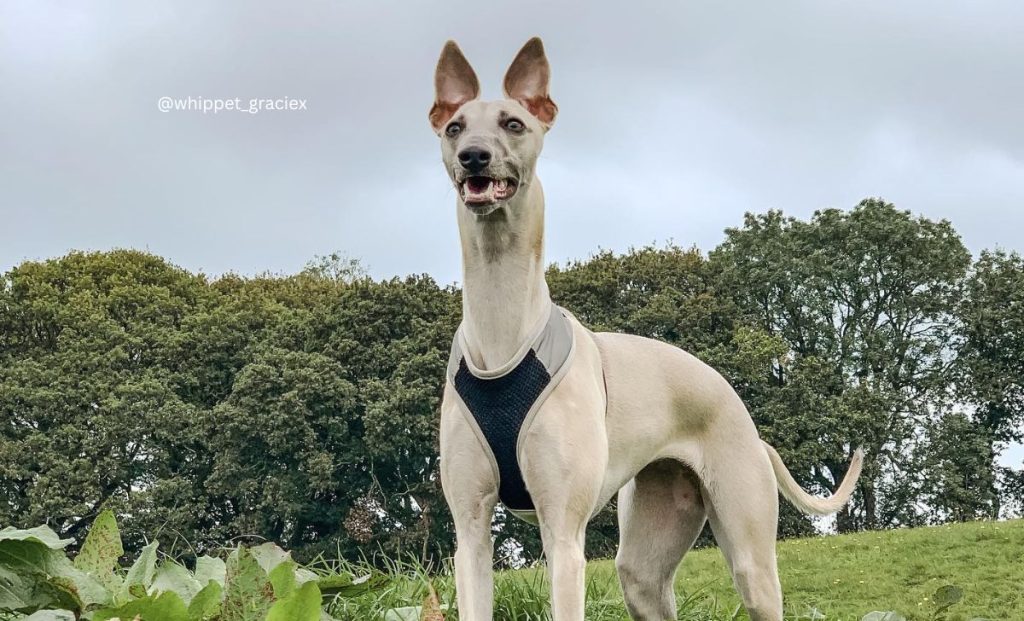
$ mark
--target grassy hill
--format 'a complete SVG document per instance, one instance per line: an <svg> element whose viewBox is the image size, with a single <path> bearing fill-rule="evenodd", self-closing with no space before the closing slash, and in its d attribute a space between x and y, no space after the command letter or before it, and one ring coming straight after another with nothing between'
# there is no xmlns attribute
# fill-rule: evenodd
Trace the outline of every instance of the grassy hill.
<svg viewBox="0 0 1024 621"><path fill-rule="evenodd" d="M991 621L1024 621L1024 520L1000 522L985 522L790 540L778 544L779 565L785 600L786 619L824 619L828 621L857 621L871 611L896 611L910 621L938 619L961 621L984 619ZM679 569L676 584L681 621L713 621L748 618L741 609L734 618L739 602L722 556L716 548L690 551ZM547 607L543 570L532 569L498 574L495 619L500 621L544 619ZM611 560L592 561L588 568L588 621L627 620ZM946 584L962 588L963 598L942 616L936 617L935 592ZM448 592L448 583L438 586Z"/></svg>
<svg viewBox="0 0 1024 621"><path fill-rule="evenodd" d="M814 607L830 620L857 620L873 610L896 610L910 620L931 619L935 607L932 597L938 588L952 583L965 591L962 601L949 609L947 619L1024 620L1024 520L1001 522L984 522L782 541L778 546L780 573L785 599L787 618L811 618L807 615ZM690 551L677 573L677 590L681 601L690 598L682 618L729 618L738 602L721 554L716 548ZM607 584L614 579L613 561L591 562L590 573L597 584Z"/></svg>

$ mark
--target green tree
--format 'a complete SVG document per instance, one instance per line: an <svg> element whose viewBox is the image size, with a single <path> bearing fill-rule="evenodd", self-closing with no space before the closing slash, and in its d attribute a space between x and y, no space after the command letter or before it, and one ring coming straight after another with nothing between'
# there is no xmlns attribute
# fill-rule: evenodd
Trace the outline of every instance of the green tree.
<svg viewBox="0 0 1024 621"><path fill-rule="evenodd" d="M984 449L984 456L990 468L996 468L996 459L1008 442L1020 441L1024 435L1024 259L1019 254L1002 251L984 251L974 265L967 281L966 296L959 308L961 345L958 358L962 375L958 384L960 397L973 406L973 419L986 430L988 442ZM1013 497L1015 486L1006 484L1005 489L1010 495L1010 504L1020 504ZM999 503L994 501L990 513L992 518L999 515ZM1007 480L1015 480L1010 472Z"/></svg>
<svg viewBox="0 0 1024 621"><path fill-rule="evenodd" d="M308 262L300 274L317 279L324 279L339 282L351 282L368 276L368 272L359 260L338 252L327 255L318 255Z"/></svg>
<svg viewBox="0 0 1024 621"><path fill-rule="evenodd" d="M414 554L429 563L451 553L451 525L438 481L437 417L448 347L456 324L458 304L454 290L441 288L426 276L377 282L366 278L347 279L309 271L294 277L235 279L214 284L227 296L230 339L223 338L223 329L202 331L213 336L222 360L237 359L235 343L246 343L237 330L258 334L241 352L241 364L231 378L230 391L210 407L206 432L213 440L214 465L203 486L215 505L220 538L250 533L285 543L304 559L321 552L356 557L380 549L391 555Z"/></svg>
<svg viewBox="0 0 1024 621"><path fill-rule="evenodd" d="M746 321L785 341L788 351L773 362L770 379L777 387L754 412L764 434L779 444L801 482L827 493L835 489L856 446L863 446L868 454L855 505L839 516L840 530L916 523L924 518L913 509L922 483L916 475L914 443L922 424L946 406L951 375L949 343L954 325L953 313L970 257L950 223L915 217L880 200L868 199L849 212L832 209L816 212L809 222L785 217L779 211L747 216L743 228L727 230L727 240L710 255L720 275L720 285L743 310Z"/></svg>
<svg viewBox="0 0 1024 621"><path fill-rule="evenodd" d="M987 428L978 424L969 416L959 412L952 412L926 424L926 443L921 452L925 459L923 470L927 477L927 484L923 486L923 496L931 522L942 523L952 520L960 522L993 517L993 510L998 507L997 472L991 454L992 439Z"/></svg>
<svg viewBox="0 0 1024 621"><path fill-rule="evenodd" d="M347 287L317 323L324 339L323 352L346 366L346 378L356 386L360 398L356 409L355 432L361 435L365 449L349 455L351 466L363 474L362 484L351 490L360 500L350 523L359 522L358 517L373 513L373 542L388 553L415 554L425 561L438 561L452 551L453 534L450 517L440 488L439 471L438 416L450 344L459 320L459 293L453 288L441 288L427 275L378 282L360 280Z"/></svg>
<svg viewBox="0 0 1024 621"><path fill-rule="evenodd" d="M104 505L142 511L146 510L139 492L152 486L156 480L174 480L176 447L193 433L198 412L172 390L168 365L174 355L177 330L189 314L210 301L205 281L150 255L130 250L107 253L73 253L59 260L25 263L6 274L0 294L0 427L0 522L20 524L47 523L66 536L79 536ZM137 542L141 533L128 531L128 538Z"/></svg>
<svg viewBox="0 0 1024 621"><path fill-rule="evenodd" d="M313 536L326 534L316 528L325 524L336 527L340 522L337 512L343 509L347 499L342 492L345 481L339 481L336 461L352 443L349 425L356 399L354 386L342 378L343 370L337 363L319 354L268 348L256 355L236 377L231 395L212 411L208 426L212 435L210 448L215 456L213 472L205 482L208 492L225 499L233 509L232 532L254 533L292 548L301 548Z"/></svg>
<svg viewBox="0 0 1024 621"><path fill-rule="evenodd" d="M684 249L671 244L662 249L650 246L617 255L609 251L602 251L585 261L570 262L564 269L554 264L547 272L547 280L555 301L569 309L593 330L631 333L665 341L694 352L708 351L729 340L733 326L733 310L728 301L717 298L712 275L703 256L696 248Z"/></svg>
<svg viewBox="0 0 1024 621"><path fill-rule="evenodd" d="M177 557L200 553L236 537L272 539L308 558L318 553L413 555L431 564L451 554L454 534L438 480L437 418L449 347L460 316L459 291L422 276L376 281L341 254L317 258L298 275L226 276L210 281L140 251L113 251L21 264L0 278L0 523L28 526L46 522L63 536L78 536L103 506L132 518L124 521L125 548L134 554L146 539L159 536ZM747 218L710 257L674 246L600 254L546 272L553 296L593 329L635 333L681 346L721 371L742 396L765 437L777 447L801 483L825 493L835 488L854 446L865 445L870 460L854 508L839 517L842 530L996 515L998 477L1007 511L1020 507L1020 471L997 471L994 461L1006 443L1020 438L1024 414L1024 312L1024 262L1017 254L984 253L965 280L969 257L949 224L915 217L872 199L849 212L824 210L805 223L775 212ZM499 512L494 523L499 552L534 561L542 552L536 529ZM596 517L588 537L588 555L611 556L618 541L613 507ZM783 504L782 535L811 532L813 523Z"/></svg>
<svg viewBox="0 0 1024 621"><path fill-rule="evenodd" d="M294 277L229 275L210 283L143 252L119 251L108 253L75 253L52 261L24 263L0 281L0 522L27 525L46 522L65 536L77 536L104 505L133 518L125 523L126 548L136 552L146 537L173 541L171 553L189 555L242 535L274 540L297 549L301 557L339 548L351 556L380 547L391 553L413 552L432 559L451 553L450 523L437 480L437 416L448 346L457 320L458 296L423 276L375 283L350 265L351 279L332 269L308 270Z"/></svg>

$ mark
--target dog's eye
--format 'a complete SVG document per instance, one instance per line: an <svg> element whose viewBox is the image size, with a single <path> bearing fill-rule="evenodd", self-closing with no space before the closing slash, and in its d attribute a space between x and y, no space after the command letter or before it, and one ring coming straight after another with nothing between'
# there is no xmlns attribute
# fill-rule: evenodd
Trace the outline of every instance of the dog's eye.
<svg viewBox="0 0 1024 621"><path fill-rule="evenodd" d="M458 135L462 130L461 124L457 123L451 123L446 127L445 132L448 137L454 137Z"/></svg>
<svg viewBox="0 0 1024 621"><path fill-rule="evenodd" d="M505 128L509 131L515 133L519 133L525 130L525 126L523 122L518 119L512 118L505 121Z"/></svg>

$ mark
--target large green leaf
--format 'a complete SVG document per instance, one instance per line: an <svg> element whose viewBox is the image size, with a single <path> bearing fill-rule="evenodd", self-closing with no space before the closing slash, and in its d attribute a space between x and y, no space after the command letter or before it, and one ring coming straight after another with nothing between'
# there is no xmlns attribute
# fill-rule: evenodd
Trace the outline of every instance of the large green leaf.
<svg viewBox="0 0 1024 621"><path fill-rule="evenodd" d="M273 601L273 587L266 573L247 548L239 547L229 556L226 566L227 571L226 575L225 596L223 601L221 621L263 621L267 611Z"/></svg>
<svg viewBox="0 0 1024 621"><path fill-rule="evenodd" d="M194 574L195 579L202 585L206 586L209 581L215 581L221 586L225 585L226 567L225 562L219 558L207 556L202 556L197 558L196 563L196 568Z"/></svg>
<svg viewBox="0 0 1024 621"><path fill-rule="evenodd" d="M38 611L21 620L23 621L76 621L75 613L65 610L44 610L42 611Z"/></svg>
<svg viewBox="0 0 1024 621"><path fill-rule="evenodd" d="M14 603L16 599L24 599L24 588L31 584L34 592L29 605L17 609L36 608L46 605L43 600L49 598L50 602L77 609L93 604L105 604L110 602L110 593L98 581L76 567L64 554L61 540L50 538L43 530L42 537L37 537L35 533L25 536L18 535L40 530L24 531L14 531L7 529L6 533L16 535L0 540L0 567L5 569L0 585L0 599ZM19 580L11 579L12 575L20 576Z"/></svg>
<svg viewBox="0 0 1024 621"><path fill-rule="evenodd" d="M321 617L321 604L322 596L316 584L310 581L293 592L289 596L274 603L268 613L266 621L319 621Z"/></svg>
<svg viewBox="0 0 1024 621"><path fill-rule="evenodd" d="M150 594L165 592L173 592L178 594L187 605L203 587L186 568L172 560L168 559L157 568L151 585L148 590Z"/></svg>
<svg viewBox="0 0 1024 621"><path fill-rule="evenodd" d="M310 582L318 581L319 575L302 567L297 567L295 571L295 576L297 585L301 585Z"/></svg>
<svg viewBox="0 0 1024 621"><path fill-rule="evenodd" d="M190 621L206 621L220 614L222 603L222 599L223 589L220 583L212 580L196 594L188 606L188 612Z"/></svg>
<svg viewBox="0 0 1024 621"><path fill-rule="evenodd" d="M92 524L82 548L74 562L75 567L93 577L109 591L113 593L119 591L122 585L121 579L115 572L119 558L124 554L122 543L115 516L112 511L106 510L101 513Z"/></svg>
<svg viewBox="0 0 1024 621"><path fill-rule="evenodd" d="M108 608L96 612L93 617L93 621L106 621L117 618L123 621L129 621L135 619L137 615L144 621L190 621L187 609L184 603L176 593L167 592L156 596L146 596L129 602L117 608Z"/></svg>
<svg viewBox="0 0 1024 621"><path fill-rule="evenodd" d="M62 550L58 548L52 548L36 540L24 539L0 540L0 564L11 568L22 573L29 572L47 575L57 575L58 568L65 563L70 564Z"/></svg>
<svg viewBox="0 0 1024 621"><path fill-rule="evenodd" d="M127 572L120 591L116 599L116 604L123 604L134 598L144 597L151 585L156 571L157 550L159 543L154 541L142 549L139 556Z"/></svg>
<svg viewBox="0 0 1024 621"><path fill-rule="evenodd" d="M94 578L75 568L69 559L64 558L58 565L57 572L51 582L72 593L85 607L95 604L107 605L112 601L112 593Z"/></svg>
<svg viewBox="0 0 1024 621"><path fill-rule="evenodd" d="M290 596L295 590L297 585L296 576L296 572L297 564L289 559L275 567L269 574L269 579L273 587L275 598L280 599Z"/></svg>
<svg viewBox="0 0 1024 621"><path fill-rule="evenodd" d="M275 544L271 543L264 543L259 546L250 548L249 551L259 564L262 569L266 572L273 587L275 598L280 599L289 596L295 589L298 582L296 573L299 568L298 564L292 559L290 554ZM304 582L310 582L307 578Z"/></svg>
<svg viewBox="0 0 1024 621"><path fill-rule="evenodd" d="M32 529L16 529L9 527L0 530L0 542L7 541L25 541L39 543L44 545L50 549L57 550L62 549L73 542L73 539L62 539L51 529L47 526L40 526Z"/></svg>
<svg viewBox="0 0 1024 621"><path fill-rule="evenodd" d="M423 606L408 606L406 607L395 608L386 611L384 617L384 621L420 621Z"/></svg>
<svg viewBox="0 0 1024 621"><path fill-rule="evenodd" d="M43 586L43 591L49 593L53 598L53 602L47 607L82 612L87 606L79 593L79 587L72 578L55 576L48 579ZM102 603L109 603L108 599Z"/></svg>
<svg viewBox="0 0 1024 621"><path fill-rule="evenodd" d="M291 554L273 543L267 542L255 547L249 548L248 551L254 557L261 567L268 575L276 567L280 564L291 560Z"/></svg>
<svg viewBox="0 0 1024 621"><path fill-rule="evenodd" d="M0 565L0 610L10 610L25 611L48 605L53 602L53 596L48 592L42 592L41 587L45 580L45 576L32 572L19 573L8 567Z"/></svg>
<svg viewBox="0 0 1024 621"><path fill-rule="evenodd" d="M0 566L0 611L14 611L29 613L44 608L53 608L71 611L83 611L86 605L79 594L79 588L72 580L33 572L18 573L8 568Z"/></svg>

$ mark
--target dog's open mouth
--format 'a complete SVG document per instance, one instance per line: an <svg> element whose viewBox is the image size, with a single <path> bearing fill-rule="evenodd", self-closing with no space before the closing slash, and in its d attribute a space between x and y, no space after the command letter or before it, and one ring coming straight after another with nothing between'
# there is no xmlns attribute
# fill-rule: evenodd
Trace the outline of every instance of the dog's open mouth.
<svg viewBox="0 0 1024 621"><path fill-rule="evenodd" d="M460 190L463 201L467 206L476 207L490 205L500 201L509 199L515 194L518 184L516 180L511 178L505 179L497 179L485 176L469 176L461 183Z"/></svg>

